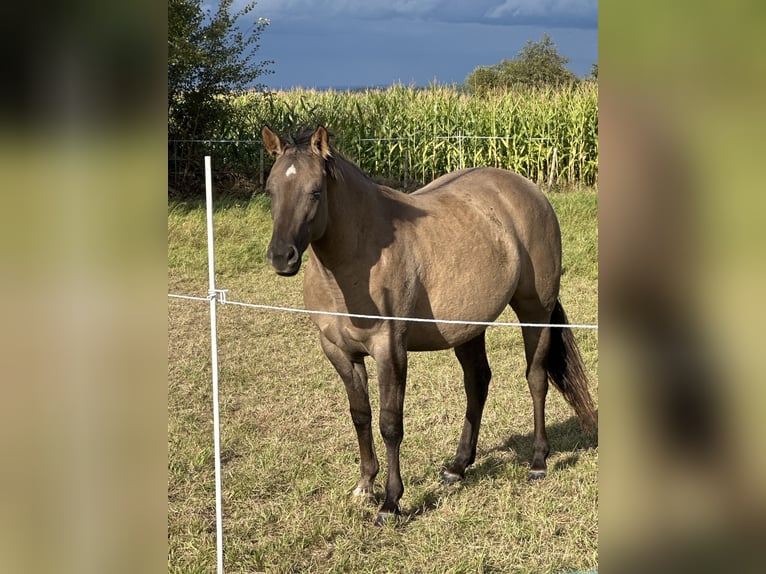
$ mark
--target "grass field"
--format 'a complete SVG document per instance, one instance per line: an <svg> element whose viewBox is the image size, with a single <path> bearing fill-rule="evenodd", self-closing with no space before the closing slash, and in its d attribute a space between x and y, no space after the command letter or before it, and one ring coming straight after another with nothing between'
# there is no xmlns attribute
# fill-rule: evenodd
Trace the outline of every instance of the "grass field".
<svg viewBox="0 0 766 574"><path fill-rule="evenodd" d="M306 316L218 306L225 570L229 572L490 572L545 573L595 569L598 564L598 437L582 431L560 393L550 390L547 415L551 452L547 479L528 482L533 407L525 382L522 339L518 328L489 328L486 342L494 376L482 426L477 459L462 484L448 488L439 482L439 470L453 456L461 428L465 404L461 372L452 352L411 354L401 461L405 492L400 505L404 516L399 526L372 527L377 507L360 504L349 497L358 477L358 452L343 385L320 350L316 330ZM168 305L168 572L213 572L215 568L215 521L208 304L170 299ZM250 202L218 205L215 215L217 281L231 300L302 307L302 275L288 279L274 275L264 257L271 230L267 201L258 195ZM563 229L564 268L561 299L572 322L597 323L597 193L585 190L550 195ZM168 292L201 295L208 291L204 205L179 203L168 205ZM597 331L576 331L591 380L591 391L597 401ZM375 368L369 368L373 411L378 412ZM375 437L379 455L385 452L380 436ZM381 491L386 465L382 466L377 487ZM501 319L516 320L509 310Z"/></svg>

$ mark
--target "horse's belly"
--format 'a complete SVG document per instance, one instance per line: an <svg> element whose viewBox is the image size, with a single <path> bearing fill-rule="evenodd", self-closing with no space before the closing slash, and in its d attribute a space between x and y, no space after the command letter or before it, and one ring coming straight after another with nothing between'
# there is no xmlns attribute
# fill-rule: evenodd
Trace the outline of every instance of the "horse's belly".
<svg viewBox="0 0 766 574"><path fill-rule="evenodd" d="M449 349L460 345L474 338L487 328L485 326L444 324L424 324L415 324L408 330L407 347L409 351L431 351Z"/></svg>
<svg viewBox="0 0 766 574"><path fill-rule="evenodd" d="M408 348L414 351L452 348L474 338L487 328L486 324L470 324L470 322L489 323L495 321L508 306L517 286L519 277L519 264L508 256L503 257L502 264L497 264L499 256L489 261L475 254L463 258L464 264L447 262L438 272L431 272L428 276L424 276L412 316L422 318L441 320L435 323L413 322L408 329Z"/></svg>
<svg viewBox="0 0 766 574"><path fill-rule="evenodd" d="M486 323L491 323L503 312L510 301L512 289L496 289L493 293L481 293L471 290L455 292L449 300L449 304L440 305L438 300L429 303L428 307L420 306L412 316L436 320L435 322L412 322L407 329L407 346L410 351L425 351L452 348L471 340L487 328Z"/></svg>

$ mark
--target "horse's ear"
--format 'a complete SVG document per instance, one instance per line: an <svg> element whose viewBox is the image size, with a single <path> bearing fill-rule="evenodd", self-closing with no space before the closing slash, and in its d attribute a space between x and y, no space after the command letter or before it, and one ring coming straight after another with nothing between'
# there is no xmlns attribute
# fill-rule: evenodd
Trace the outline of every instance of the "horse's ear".
<svg viewBox="0 0 766 574"><path fill-rule="evenodd" d="M284 150L283 144L280 138L265 124L262 129L262 137L264 145L269 154L273 156L280 155Z"/></svg>
<svg viewBox="0 0 766 574"><path fill-rule="evenodd" d="M316 129L311 138L311 147L312 151L324 159L327 159L332 156L329 144L329 138L327 130L321 125Z"/></svg>

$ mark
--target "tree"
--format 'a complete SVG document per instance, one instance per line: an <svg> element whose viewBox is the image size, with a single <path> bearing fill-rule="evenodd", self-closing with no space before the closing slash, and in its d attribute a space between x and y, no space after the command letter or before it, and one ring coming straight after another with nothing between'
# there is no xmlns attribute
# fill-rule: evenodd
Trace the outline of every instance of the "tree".
<svg viewBox="0 0 766 574"><path fill-rule="evenodd" d="M508 88L514 86L536 86L551 85L556 86L577 81L576 76L564 66L570 60L559 54L555 44L547 34L543 33L541 41L537 42L527 41L525 45L512 60L503 60L498 64L487 67L477 67L466 79L465 83L469 90L475 93L481 93L496 87Z"/></svg>
<svg viewBox="0 0 766 574"><path fill-rule="evenodd" d="M257 3L251 2L237 12L232 12L233 0L220 0L216 12L203 12L200 0L168 0L168 140L190 140L211 138L219 134L228 116L229 107L224 95L247 88L260 90L263 86L254 83L262 75L270 73L271 61L256 61L259 37L268 25L269 21L258 17L244 32L240 29L242 18L253 11ZM176 144L172 157L181 162L183 171L196 171L191 161L192 156L198 155L191 145ZM180 169L177 165L170 168L176 171Z"/></svg>
<svg viewBox="0 0 766 574"><path fill-rule="evenodd" d="M204 14L200 5L200 0L169 0L168 9L168 87L169 97L188 91L207 91L213 93L220 93L249 86L260 76L270 72L267 67L274 62L254 62L254 57L259 47L258 42L260 35L268 25L268 19L257 18L245 35L238 27L241 18L253 11L257 3L252 1L238 12L231 13L232 0L221 0L215 13Z"/></svg>

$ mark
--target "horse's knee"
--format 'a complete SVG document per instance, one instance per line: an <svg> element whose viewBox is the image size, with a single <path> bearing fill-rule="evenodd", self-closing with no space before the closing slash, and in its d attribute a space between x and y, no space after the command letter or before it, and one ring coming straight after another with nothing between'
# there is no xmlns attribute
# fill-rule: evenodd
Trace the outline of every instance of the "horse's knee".
<svg viewBox="0 0 766 574"><path fill-rule="evenodd" d="M354 409L350 409L350 414L353 424L358 428L365 428L370 426L372 421L371 411L368 409Z"/></svg>
<svg viewBox="0 0 766 574"><path fill-rule="evenodd" d="M385 443L390 446L399 445L403 438L403 425L401 416L381 414L379 423L381 436L383 437Z"/></svg>

